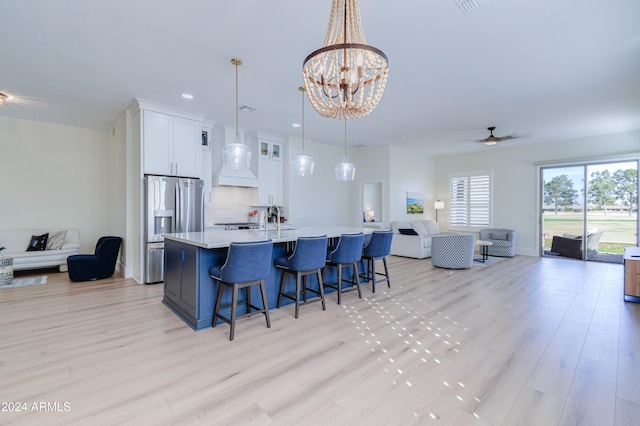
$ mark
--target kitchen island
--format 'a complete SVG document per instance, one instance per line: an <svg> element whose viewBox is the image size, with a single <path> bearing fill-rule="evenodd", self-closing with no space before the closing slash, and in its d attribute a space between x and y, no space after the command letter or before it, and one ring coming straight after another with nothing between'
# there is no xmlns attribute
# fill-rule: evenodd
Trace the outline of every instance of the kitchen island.
<svg viewBox="0 0 640 426"><path fill-rule="evenodd" d="M327 235L330 240L346 233L362 232L366 234L373 232L371 228L339 227L309 227L278 230L250 230L216 231L164 234L165 248L164 294L163 303L191 327L196 331L212 326L214 301L218 283L211 279L208 272L210 267L224 263L231 242L248 242L269 239L273 241L273 259L284 255L294 247L294 243L299 237L323 235ZM265 280L268 305L271 310L276 307L279 289L280 272L273 265L269 275ZM252 297L260 301L258 289L253 287ZM328 281L335 280L334 270L330 270L327 275ZM222 304L230 303L230 294L225 294Z"/></svg>

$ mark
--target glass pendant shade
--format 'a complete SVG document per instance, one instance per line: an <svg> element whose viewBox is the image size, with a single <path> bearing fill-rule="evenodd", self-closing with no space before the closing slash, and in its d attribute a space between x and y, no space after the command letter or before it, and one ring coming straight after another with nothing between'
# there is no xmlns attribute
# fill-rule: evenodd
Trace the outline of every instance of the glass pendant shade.
<svg viewBox="0 0 640 426"><path fill-rule="evenodd" d="M314 168L315 163L312 157L302 154L295 157L291 162L291 166L294 173L298 176L307 176L312 175Z"/></svg>
<svg viewBox="0 0 640 426"><path fill-rule="evenodd" d="M335 169L336 179L339 181L353 181L355 177L356 169L355 165L351 163L347 162L347 121L345 117L344 122L344 149L343 162L336 165Z"/></svg>
<svg viewBox="0 0 640 426"><path fill-rule="evenodd" d="M355 177L356 169L355 165L347 162L343 162L335 166L335 170L336 178L338 181L353 181Z"/></svg>
<svg viewBox="0 0 640 426"><path fill-rule="evenodd" d="M332 0L332 8L328 28L323 47L311 53L303 62L303 78L308 97L314 109L321 115L328 118L359 118L368 115L377 105L385 88L388 76L388 59L384 52L366 44L361 22L358 0Z"/></svg>
<svg viewBox="0 0 640 426"><path fill-rule="evenodd" d="M315 164L313 158L304 154L304 98L305 98L304 94L305 88L303 87L299 87L299 91L301 92L302 106L302 138L301 151L300 155L296 156L291 162L291 166L293 174L300 176L308 176L312 174L314 169Z"/></svg>
<svg viewBox="0 0 640 426"><path fill-rule="evenodd" d="M238 114L239 109L238 94L238 68L242 63L241 59L235 58L231 59L231 63L235 65L236 69L236 127L235 144L227 144L222 147L222 157L224 166L234 169L242 169L250 167L251 152L250 148L246 145L238 143L239 137Z"/></svg>
<svg viewBox="0 0 640 426"><path fill-rule="evenodd" d="M235 169L241 169L250 167L251 152L250 148L246 145L237 143L231 144L225 144L222 148L222 155L223 161L225 166Z"/></svg>

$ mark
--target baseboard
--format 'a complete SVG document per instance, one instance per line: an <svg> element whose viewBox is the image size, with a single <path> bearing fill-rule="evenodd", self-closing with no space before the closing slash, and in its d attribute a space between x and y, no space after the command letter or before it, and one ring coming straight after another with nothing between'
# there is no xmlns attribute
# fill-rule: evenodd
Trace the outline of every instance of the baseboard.
<svg viewBox="0 0 640 426"><path fill-rule="evenodd" d="M520 255L534 257L540 257L540 256L539 252L535 249L527 248L517 248L516 246L516 255Z"/></svg>

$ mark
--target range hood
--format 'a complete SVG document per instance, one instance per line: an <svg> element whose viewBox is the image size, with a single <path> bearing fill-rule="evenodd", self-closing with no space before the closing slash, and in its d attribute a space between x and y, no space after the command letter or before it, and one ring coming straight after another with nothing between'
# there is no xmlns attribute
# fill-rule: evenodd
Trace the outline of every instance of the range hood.
<svg viewBox="0 0 640 426"><path fill-rule="evenodd" d="M227 186L250 187L258 187L258 180L250 169L235 169L222 164L219 173L215 174L214 173L213 184L217 186ZM222 131L223 140L225 144L231 144L235 143L235 128L224 125ZM239 132L239 143L243 143L244 137L244 132Z"/></svg>
<svg viewBox="0 0 640 426"><path fill-rule="evenodd" d="M221 186L229 186L252 187L258 187L258 180L249 169L235 169L223 166L218 175L214 177L214 185Z"/></svg>

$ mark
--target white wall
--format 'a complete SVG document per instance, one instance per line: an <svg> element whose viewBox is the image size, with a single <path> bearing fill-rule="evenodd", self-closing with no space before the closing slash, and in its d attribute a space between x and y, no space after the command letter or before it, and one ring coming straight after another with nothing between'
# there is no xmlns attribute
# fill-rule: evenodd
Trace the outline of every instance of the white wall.
<svg viewBox="0 0 640 426"><path fill-rule="evenodd" d="M127 158L126 135L126 123L124 113L118 119L109 135L109 175L108 179L109 191L108 214L108 235L121 236L124 240L121 246L120 256L117 263L118 268L124 268L126 265L127 242L126 229L126 201L127 187L126 170ZM125 273L122 269L120 273Z"/></svg>
<svg viewBox="0 0 640 426"><path fill-rule="evenodd" d="M538 192L537 181L538 165L588 160L627 158L640 156L640 132L636 131L546 143L541 145L519 145L488 147L483 151L461 155L437 157L435 161L436 169L436 197L445 201L445 209L438 214L441 227L448 228L449 189L448 182L450 173L486 170L493 170L493 226L515 229L518 233L517 242L517 253L535 256L539 255L538 240Z"/></svg>
<svg viewBox="0 0 640 426"><path fill-rule="evenodd" d="M310 176L292 176L290 169L290 161L300 153L301 140L297 138L290 138L286 141L284 170L285 182L285 206L288 222L295 226L320 226L324 225L347 226L361 226L361 220L355 212L359 209L359 186L357 182L338 182L335 177L334 167L343 160L343 148L314 142L305 139L305 154L314 158L315 164L314 173ZM349 161L353 161L349 152ZM357 180L359 170L355 173Z"/></svg>
<svg viewBox="0 0 640 426"><path fill-rule="evenodd" d="M410 150L396 147L390 147L390 192L389 196L390 202L390 221L424 219L435 219L435 211L432 205L437 198L435 194L435 174L434 159L427 155ZM406 204L407 192L422 194L424 198L425 214L406 214Z"/></svg>
<svg viewBox="0 0 640 426"><path fill-rule="evenodd" d="M81 252L93 252L97 238L109 233L109 136L107 132L40 122L0 117L0 226L5 229L50 228L76 228L80 229Z"/></svg>

